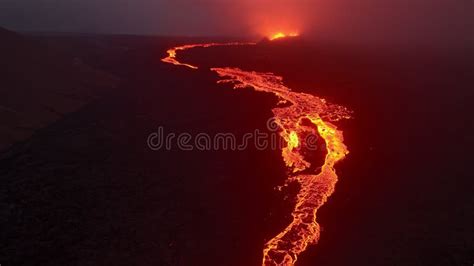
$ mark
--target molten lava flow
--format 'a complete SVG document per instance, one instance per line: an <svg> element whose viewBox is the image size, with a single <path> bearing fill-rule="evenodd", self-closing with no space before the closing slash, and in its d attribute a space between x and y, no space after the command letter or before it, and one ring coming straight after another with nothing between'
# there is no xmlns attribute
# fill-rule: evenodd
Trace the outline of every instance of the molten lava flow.
<svg viewBox="0 0 474 266"><path fill-rule="evenodd" d="M345 157L348 151L343 142L343 134L330 122L350 118L350 111L343 107L328 103L324 99L305 93L298 93L283 85L283 78L270 73L249 72L234 68L211 68L222 78L218 83L232 83L235 89L251 87L257 91L272 93L280 99L280 103L291 103L282 107L273 108L274 120L281 130L280 136L286 141L286 146L282 150L282 156L286 164L292 171L286 182L297 182L300 186L296 201L296 205L292 213L292 221L285 229L266 244L263 251L263 265L294 265L298 256L306 249L308 245L317 243L320 235L320 227L316 220L317 211L326 201L333 192L338 178L335 172L334 165ZM310 173L311 163L306 160L301 148L305 143L301 141L301 137L309 134L317 134L323 138L326 145L327 153L320 172ZM188 66L175 60L176 52L173 57L169 52L172 59L170 63ZM204 47L214 46L212 45L198 45Z"/></svg>
<svg viewBox="0 0 474 266"><path fill-rule="evenodd" d="M281 135L288 145L282 150L282 155L286 164L293 172L288 181L297 181L300 186L295 209L292 213L293 221L279 234L267 243L264 249L263 265L293 265L296 261L298 255L306 249L309 244L315 243L319 240L320 230L316 218L317 211L326 201L329 196L333 193L337 178L334 168L335 163L344 158L348 151L343 142L342 132L337 130L335 126L327 121L335 121L345 118L349 118L350 113L346 108L328 103L323 99L309 94L293 92L282 84L282 78L269 73L246 72L235 68L214 68L213 71L217 72L220 77L225 78L219 82L232 82L235 88L242 88L251 87L258 91L262 91L272 93L281 99L293 104L287 107L273 108L275 121L282 130ZM300 144L298 137L311 132L311 128L302 124L305 119L310 121L317 129L317 131L326 143L327 153L324 163L319 174L297 174L309 168L311 164L305 160L303 155L297 148Z"/></svg>
<svg viewBox="0 0 474 266"><path fill-rule="evenodd" d="M193 65L179 62L176 57L177 57L177 52L194 48L199 48L197 47L206 48L216 46L232 46L251 45L255 45L255 43L248 43L233 42L229 43L211 43L197 44L185 45L174 47L168 50L167 51L168 56L162 59L161 61L167 63L174 64L172 65L184 66L193 69L198 69L198 67Z"/></svg>
<svg viewBox="0 0 474 266"><path fill-rule="evenodd" d="M300 35L298 33L294 33L286 34L282 32L278 32L278 33L273 34L268 37L270 40L283 39L281 38L296 37Z"/></svg>
<svg viewBox="0 0 474 266"><path fill-rule="evenodd" d="M185 50L197 47L205 47L197 44L195 45L185 45L172 48L168 50L167 51L168 56L167 57L162 59L162 62L168 63L181 66L185 66L194 69L198 69L198 67L194 66L189 64L181 63L176 59L177 53L177 51Z"/></svg>

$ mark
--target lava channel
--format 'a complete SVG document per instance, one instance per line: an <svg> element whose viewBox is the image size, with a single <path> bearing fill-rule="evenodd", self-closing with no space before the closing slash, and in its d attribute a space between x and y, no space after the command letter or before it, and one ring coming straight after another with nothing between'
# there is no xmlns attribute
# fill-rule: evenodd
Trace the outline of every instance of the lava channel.
<svg viewBox="0 0 474 266"><path fill-rule="evenodd" d="M282 157L287 167L291 170L286 183L297 182L300 187L296 197L296 204L292 212L292 222L276 236L267 242L264 247L262 265L294 265L299 255L311 244L316 244L320 236L320 227L317 221L317 211L334 191L338 178L334 168L335 164L348 154L348 150L343 141L343 133L332 123L339 120L350 118L351 112L343 106L332 104L321 98L305 93L294 92L283 84L283 78L271 73L250 72L235 68L212 68L211 70L217 73L221 79L218 83L231 83L235 89L252 88L257 91L272 93L282 102L289 103L282 107L276 107L272 110L275 122L280 128L280 134L287 146L282 149ZM311 168L311 163L306 160L300 148L302 141L301 137L311 132L313 128L306 125L303 121L309 121L317 130L318 135L323 138L326 146L327 153L320 171L311 173L302 172ZM198 67L179 62L176 58L176 52L197 47L208 47L220 45L247 45L243 43L234 43L222 44L212 43L180 46L168 50L168 57L162 60L164 62L196 69Z"/></svg>

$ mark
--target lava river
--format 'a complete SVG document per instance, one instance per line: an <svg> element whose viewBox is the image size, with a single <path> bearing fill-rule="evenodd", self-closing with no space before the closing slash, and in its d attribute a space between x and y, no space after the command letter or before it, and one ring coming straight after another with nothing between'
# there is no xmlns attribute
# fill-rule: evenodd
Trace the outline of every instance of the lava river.
<svg viewBox="0 0 474 266"><path fill-rule="evenodd" d="M263 73L247 71L236 68L212 68L221 78L220 83L232 83L235 89L250 88L259 91L271 93L278 97L281 105L272 109L274 120L280 130L280 134L287 144L282 150L282 157L290 172L286 183L297 182L299 186L291 223L275 237L266 243L263 250L263 258L262 265L294 265L299 255L311 244L316 244L320 236L320 227L316 220L317 216L317 211L334 191L338 177L333 166L349 153L343 142L343 134L332 122L350 118L350 111L344 107L326 102L324 99L305 93L294 92L283 84L283 78L270 73ZM307 158L307 148L304 139L311 134L319 136L324 140L327 151L323 165L319 167L313 167ZM175 47L167 51L168 56L161 61L197 70L196 66L179 62L176 57L178 51L199 47L208 47L222 45L256 45L253 43L212 43L208 44L195 44Z"/></svg>

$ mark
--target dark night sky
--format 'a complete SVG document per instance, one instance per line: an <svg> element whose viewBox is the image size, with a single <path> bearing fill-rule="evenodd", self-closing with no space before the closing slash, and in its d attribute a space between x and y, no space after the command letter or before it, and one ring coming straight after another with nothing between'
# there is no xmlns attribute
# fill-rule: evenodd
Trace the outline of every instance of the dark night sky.
<svg viewBox="0 0 474 266"><path fill-rule="evenodd" d="M458 42L462 39L467 40L468 33L472 33L472 16L474 9L472 0L288 0L112 0L1 0L0 5L0 26L14 30L101 33L125 33L171 35L230 35L267 34L271 31L284 30L297 30L307 35L331 39L350 40L370 40L394 42Z"/></svg>

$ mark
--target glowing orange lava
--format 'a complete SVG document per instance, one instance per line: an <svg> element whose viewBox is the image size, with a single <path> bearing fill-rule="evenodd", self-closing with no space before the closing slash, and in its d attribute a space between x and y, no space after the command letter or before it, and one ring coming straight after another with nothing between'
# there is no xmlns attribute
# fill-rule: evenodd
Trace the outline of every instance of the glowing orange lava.
<svg viewBox="0 0 474 266"><path fill-rule="evenodd" d="M185 45L174 47L168 50L167 51L168 56L162 59L161 61L167 63L174 64L172 65L184 66L193 69L198 69L198 67L193 65L179 62L176 58L177 54L178 51L182 51L195 48L206 48L216 46L232 46L251 45L255 45L255 43L249 43L233 42L231 43L213 43L195 44Z"/></svg>
<svg viewBox="0 0 474 266"><path fill-rule="evenodd" d="M271 40L282 39L282 38L295 37L299 36L299 34L297 33L291 33L287 34L282 32L278 32L273 34L268 37L270 41Z"/></svg>
<svg viewBox="0 0 474 266"><path fill-rule="evenodd" d="M235 68L211 68L222 78L218 83L232 83L235 89L252 88L257 91L272 93L280 99L280 103L291 103L272 109L275 121L281 130L280 135L286 142L286 146L282 150L282 156L287 167L293 171L288 177L287 182L297 182L300 187L296 200L296 204L292 214L292 221L282 232L266 243L264 247L262 265L294 265L299 255L306 249L308 245L317 243L320 235L320 227L316 220L317 211L326 201L333 192L338 178L334 169L334 165L349 153L343 142L343 134L331 123L343 119L350 119L350 111L344 107L326 102L324 99L305 93L294 92L283 84L283 78L270 73L250 72ZM300 148L304 144L300 138L309 134L317 134L324 139L327 151L324 162L319 172L308 172L312 164L306 160ZM171 63L179 65L190 66L177 62L175 52ZM215 44L206 46L200 45L202 47L208 47Z"/></svg>

